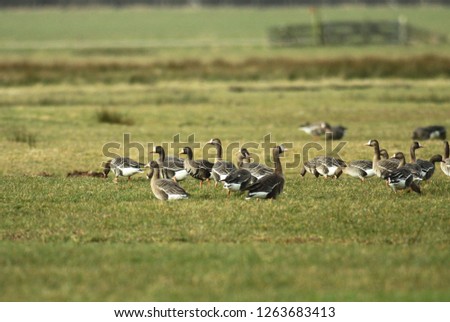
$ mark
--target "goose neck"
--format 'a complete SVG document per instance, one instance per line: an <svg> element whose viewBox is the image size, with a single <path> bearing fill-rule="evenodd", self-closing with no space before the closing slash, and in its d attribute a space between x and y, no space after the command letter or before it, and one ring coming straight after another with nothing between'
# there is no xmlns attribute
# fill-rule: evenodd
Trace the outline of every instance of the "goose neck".
<svg viewBox="0 0 450 322"><path fill-rule="evenodd" d="M279 175L281 175L283 174L282 167L279 155L279 153L276 148L275 150L274 148L273 153L273 157L275 165L275 173Z"/></svg>

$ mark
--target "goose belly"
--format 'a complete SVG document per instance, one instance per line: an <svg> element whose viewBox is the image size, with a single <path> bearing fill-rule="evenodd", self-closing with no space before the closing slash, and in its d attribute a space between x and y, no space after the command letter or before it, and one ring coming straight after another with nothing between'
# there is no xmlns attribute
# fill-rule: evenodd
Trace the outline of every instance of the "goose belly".
<svg viewBox="0 0 450 322"><path fill-rule="evenodd" d="M252 192L248 194L248 197L251 198L255 198L266 199L269 193L270 192L266 192L261 191L257 192Z"/></svg>
<svg viewBox="0 0 450 322"><path fill-rule="evenodd" d="M169 194L168 196L168 200L175 200L184 199L188 199L188 195L184 194Z"/></svg>
<svg viewBox="0 0 450 322"><path fill-rule="evenodd" d="M184 169L182 170L176 171L174 176L177 181L181 181L185 179L186 179L187 175L188 177L188 172Z"/></svg>
<svg viewBox="0 0 450 322"><path fill-rule="evenodd" d="M231 191L240 191L241 185L243 184L239 183L228 183L224 182L224 188Z"/></svg>
<svg viewBox="0 0 450 322"><path fill-rule="evenodd" d="M134 175L134 174L143 172L143 170L142 169L129 167L130 168L120 168L121 174L122 176L127 177Z"/></svg>

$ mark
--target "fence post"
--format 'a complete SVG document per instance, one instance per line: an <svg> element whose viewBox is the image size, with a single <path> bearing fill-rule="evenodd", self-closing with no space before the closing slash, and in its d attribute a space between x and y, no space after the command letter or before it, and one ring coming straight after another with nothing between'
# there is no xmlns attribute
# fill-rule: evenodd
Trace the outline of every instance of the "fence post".
<svg viewBox="0 0 450 322"><path fill-rule="evenodd" d="M315 45L324 45L325 41L323 31L323 27L321 19L320 14L316 8L311 6L309 10L311 14L311 24L313 40L315 43Z"/></svg>
<svg viewBox="0 0 450 322"><path fill-rule="evenodd" d="M404 45L406 45L408 42L408 34L407 17L403 16L404 15L399 15L398 20L398 40L399 44Z"/></svg>

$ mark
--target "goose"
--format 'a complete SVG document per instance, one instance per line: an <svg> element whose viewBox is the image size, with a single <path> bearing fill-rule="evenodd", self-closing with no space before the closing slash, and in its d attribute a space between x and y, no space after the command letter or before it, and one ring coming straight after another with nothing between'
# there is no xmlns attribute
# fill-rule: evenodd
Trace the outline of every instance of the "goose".
<svg viewBox="0 0 450 322"><path fill-rule="evenodd" d="M444 155L443 160L441 164L441 169L446 176L450 176L450 149L448 141L445 141L444 144Z"/></svg>
<svg viewBox="0 0 450 322"><path fill-rule="evenodd" d="M224 188L228 190L227 196L231 195L231 191L244 191L247 186L251 185L258 180L253 176L251 174L248 170L244 169L236 169L229 174L228 174L226 178L223 180L223 184Z"/></svg>
<svg viewBox="0 0 450 322"><path fill-rule="evenodd" d="M300 172L300 174L303 178L307 172L313 174L316 178L320 176L320 173L317 171L316 166L316 162L315 157L314 159L308 160L303 163L303 166Z"/></svg>
<svg viewBox="0 0 450 322"><path fill-rule="evenodd" d="M213 144L216 149L216 155L215 162L212 169L212 175L215 181L215 186L217 186L219 182L224 180L227 176L231 172L236 169L235 165L231 162L222 160L222 144L220 140L221 139L216 138L209 140L208 144Z"/></svg>
<svg viewBox="0 0 450 322"><path fill-rule="evenodd" d="M118 157L113 159L109 160L104 164L103 173L104 177L107 178L110 171L112 170L115 174L114 183L118 182L118 176L128 177L128 180L130 180L132 175L144 172L141 168L145 165L127 157Z"/></svg>
<svg viewBox="0 0 450 322"><path fill-rule="evenodd" d="M244 160L250 156L248 152L245 148L241 148L237 155L237 160L238 158L237 164L238 168L230 172L226 177L226 178L222 180L223 187L228 190L227 194L228 198L233 190L235 192L242 191L247 186L257 181L257 179L253 176L251 174L247 169L241 169Z"/></svg>
<svg viewBox="0 0 450 322"><path fill-rule="evenodd" d="M419 164L416 163L416 155L415 150L416 150L423 147L419 142L415 141L411 144L410 149L410 154L411 162L404 165L405 168L409 170L412 174L415 182L419 182L422 181L422 169Z"/></svg>
<svg viewBox="0 0 450 322"><path fill-rule="evenodd" d="M325 138L328 139L337 140L342 139L347 129L347 128L344 127L339 125L340 126L329 126L329 125L324 128L325 134Z"/></svg>
<svg viewBox="0 0 450 322"><path fill-rule="evenodd" d="M387 174L404 165L404 160L403 162L396 159L381 159L380 152L379 143L376 139L371 139L365 146L370 146L374 148L373 167L376 176L380 178L384 178Z"/></svg>
<svg viewBox="0 0 450 322"><path fill-rule="evenodd" d="M315 158L316 170L317 172L326 178L331 177L339 178L343 171L343 168L346 167L346 163L343 160L332 157L326 156L319 156Z"/></svg>
<svg viewBox="0 0 450 322"><path fill-rule="evenodd" d="M422 172L422 180L426 181L430 179L433 175L435 170L435 164L436 162L440 162L442 166L443 162L443 156L438 154L433 156L428 160L423 160L419 159L415 160L420 167Z"/></svg>
<svg viewBox="0 0 450 322"><path fill-rule="evenodd" d="M187 158L184 161L184 168L188 173L191 176L196 179L200 180L200 187L202 187L203 181L207 180L211 177L211 173L213 166L213 164L207 160L193 160L193 150L189 147L184 147L180 152L180 154L186 154Z"/></svg>
<svg viewBox="0 0 450 322"><path fill-rule="evenodd" d="M421 194L420 188L414 181L413 174L407 169L403 167L399 167L401 168L396 169L388 174L386 178L388 184L393 190L395 192L398 190L402 190L410 188L415 192Z"/></svg>
<svg viewBox="0 0 450 322"><path fill-rule="evenodd" d="M240 168L248 170L251 174L253 176L257 178L258 180L268 175L273 174L274 170L266 165L254 162L250 162L250 158L251 156L245 148L244 150L248 157L243 160L244 161L240 167Z"/></svg>
<svg viewBox="0 0 450 322"><path fill-rule="evenodd" d="M273 158L275 165L275 169L273 173L265 176L258 180L253 184L247 187L243 190L248 190L248 194L246 199L256 198L261 199L276 199L278 195L282 192L284 187L285 181L280 160L280 154L283 154L286 150L283 145L274 147L272 150Z"/></svg>
<svg viewBox="0 0 450 322"><path fill-rule="evenodd" d="M416 128L413 132L412 139L415 140L442 139L443 140L447 139L446 138L446 130L444 126L436 125L431 125L433 126L424 127L420 127Z"/></svg>
<svg viewBox="0 0 450 322"><path fill-rule="evenodd" d="M301 130L310 135L315 136L320 136L324 134L326 128L330 128L331 127L328 123L324 122L318 122L312 124L308 122L299 126L299 130Z"/></svg>
<svg viewBox="0 0 450 322"><path fill-rule="evenodd" d="M160 170L158 162L154 161L151 161L148 166L150 167L150 172L149 176L151 181L151 189L155 197L160 200L165 200L188 199L189 195L179 184L169 179L164 179L160 178Z"/></svg>
<svg viewBox="0 0 450 322"><path fill-rule="evenodd" d="M385 149L380 149L380 158L383 159L389 159L389 155L387 150Z"/></svg>
<svg viewBox="0 0 450 322"><path fill-rule="evenodd" d="M355 160L348 163L347 162L347 167L343 167L342 169L343 173L344 173L353 177L358 178L363 182L367 178L371 177L375 175L375 172L373 168L373 162L369 160Z"/></svg>
<svg viewBox="0 0 450 322"><path fill-rule="evenodd" d="M161 177L167 179L171 179L176 182L184 180L188 175L187 171L184 168L184 160L180 158L174 156L170 156L166 157L164 148L161 146L155 146L150 153L155 153L159 154L158 162L161 173Z"/></svg>

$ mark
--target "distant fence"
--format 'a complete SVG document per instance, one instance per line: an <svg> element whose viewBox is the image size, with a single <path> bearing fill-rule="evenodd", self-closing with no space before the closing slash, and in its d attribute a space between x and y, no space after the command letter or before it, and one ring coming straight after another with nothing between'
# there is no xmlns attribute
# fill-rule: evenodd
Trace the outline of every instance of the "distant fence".
<svg viewBox="0 0 450 322"><path fill-rule="evenodd" d="M433 43L439 43L447 41L446 37L417 28L410 26L406 23L406 19L399 19L398 21L356 22L333 22L291 25L280 27L274 27L269 30L269 39L271 44L281 46L309 46L332 45L358 45L381 44L407 44L412 42Z"/></svg>

